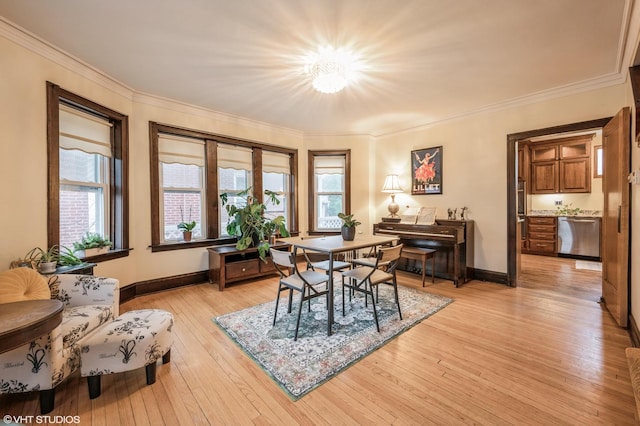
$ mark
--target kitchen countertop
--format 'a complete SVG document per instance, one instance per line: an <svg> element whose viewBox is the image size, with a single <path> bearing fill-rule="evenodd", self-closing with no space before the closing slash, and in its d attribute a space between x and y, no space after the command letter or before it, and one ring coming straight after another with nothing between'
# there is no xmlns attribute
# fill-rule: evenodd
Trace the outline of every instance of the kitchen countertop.
<svg viewBox="0 0 640 426"><path fill-rule="evenodd" d="M560 214L555 210L533 210L528 212L526 216L538 216L565 217L563 216L572 217L602 217L602 212L598 210L584 210L577 214L576 215Z"/></svg>

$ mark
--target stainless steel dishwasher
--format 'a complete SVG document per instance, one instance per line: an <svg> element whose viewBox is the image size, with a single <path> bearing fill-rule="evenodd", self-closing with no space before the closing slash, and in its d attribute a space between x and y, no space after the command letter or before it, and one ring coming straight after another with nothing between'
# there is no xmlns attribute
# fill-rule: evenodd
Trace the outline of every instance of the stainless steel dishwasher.
<svg viewBox="0 0 640 426"><path fill-rule="evenodd" d="M600 257L600 238L601 218L597 217L561 216L558 219L557 238L558 254L565 254L592 257Z"/></svg>

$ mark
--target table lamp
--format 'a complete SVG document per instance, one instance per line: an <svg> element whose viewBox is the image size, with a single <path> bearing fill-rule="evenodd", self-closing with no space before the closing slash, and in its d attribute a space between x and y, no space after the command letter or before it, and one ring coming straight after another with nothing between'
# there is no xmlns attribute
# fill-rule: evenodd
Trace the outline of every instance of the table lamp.
<svg viewBox="0 0 640 426"><path fill-rule="evenodd" d="M395 194L403 192L402 188L400 187L399 182L398 175L391 174L386 177L382 190L383 193L391 193L391 203L387 206L390 213L389 217L395 219L399 219L397 213L399 210L399 205L395 201Z"/></svg>

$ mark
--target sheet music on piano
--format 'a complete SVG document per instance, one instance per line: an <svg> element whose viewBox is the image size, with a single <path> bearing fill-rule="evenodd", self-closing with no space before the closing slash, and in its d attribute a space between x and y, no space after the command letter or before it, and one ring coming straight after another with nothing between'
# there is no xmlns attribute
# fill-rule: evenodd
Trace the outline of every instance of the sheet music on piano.
<svg viewBox="0 0 640 426"><path fill-rule="evenodd" d="M415 225L413 224L424 225L431 225L435 224L436 214L436 207L417 207L415 208L408 208L402 213L400 223L403 224L408 224Z"/></svg>
<svg viewBox="0 0 640 426"><path fill-rule="evenodd" d="M403 224L416 224L417 219L419 214L421 210L421 208L417 207L415 208L408 208L401 214L401 218L400 223Z"/></svg>
<svg viewBox="0 0 640 426"><path fill-rule="evenodd" d="M434 225L436 217L436 207L422 207L417 217L416 224L419 225Z"/></svg>

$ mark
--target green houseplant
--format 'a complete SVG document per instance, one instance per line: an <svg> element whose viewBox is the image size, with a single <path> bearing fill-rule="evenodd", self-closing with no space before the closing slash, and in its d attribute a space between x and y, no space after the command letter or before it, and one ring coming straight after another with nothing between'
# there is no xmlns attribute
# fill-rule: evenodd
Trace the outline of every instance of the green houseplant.
<svg viewBox="0 0 640 426"><path fill-rule="evenodd" d="M176 227L183 233L183 237L184 241L191 241L193 229L195 229L196 225L196 221L191 221L191 206L189 209L189 219L185 222L184 217L182 206L180 206L181 222Z"/></svg>
<svg viewBox="0 0 640 426"><path fill-rule="evenodd" d="M104 237L97 233L88 232L82 237L81 241L73 243L74 251L81 257L86 257L95 255L109 250L113 243L108 238Z"/></svg>
<svg viewBox="0 0 640 426"><path fill-rule="evenodd" d="M178 229L182 231L184 241L190 241L192 237L192 232L195 227L196 227L196 222L194 221L190 221L192 222L180 222L177 226Z"/></svg>
<svg viewBox="0 0 640 426"><path fill-rule="evenodd" d="M356 227L362 223L353 218L353 214L348 215L343 213L338 213L338 217L342 220L341 232L343 240L348 241L352 241L355 237Z"/></svg>
<svg viewBox="0 0 640 426"><path fill-rule="evenodd" d="M229 204L229 193L220 194L221 202L228 214L229 220L226 228L228 235L238 237L236 245L237 250L244 250L253 246L257 248L259 256L265 262L270 247L269 237L277 233L284 237L290 236L285 224L285 218L281 215L272 218L264 217L268 202L278 206L280 202L276 192L265 190L266 202L262 203L252 195L251 187L232 196L242 197L243 201L237 204Z"/></svg>
<svg viewBox="0 0 640 426"><path fill-rule="evenodd" d="M22 258L11 263L11 267L20 267L24 266L36 269L42 273L51 273L55 271L60 257L60 248L57 244L45 250L39 247L36 247L32 249Z"/></svg>

